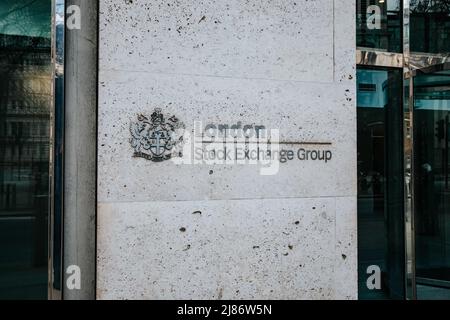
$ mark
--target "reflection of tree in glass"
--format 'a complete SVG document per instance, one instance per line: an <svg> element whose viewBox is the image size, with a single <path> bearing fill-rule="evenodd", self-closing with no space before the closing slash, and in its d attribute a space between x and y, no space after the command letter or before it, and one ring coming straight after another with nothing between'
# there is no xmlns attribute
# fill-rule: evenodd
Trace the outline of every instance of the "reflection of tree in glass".
<svg viewBox="0 0 450 320"><path fill-rule="evenodd" d="M450 0L411 0L410 5L411 11L414 13L425 13L432 12L449 13L450 15Z"/></svg>
<svg viewBox="0 0 450 320"><path fill-rule="evenodd" d="M50 27L48 23L50 16L51 0L33 0L23 1L1 0L0 9L0 33L7 34L28 35L32 36L50 38Z"/></svg>

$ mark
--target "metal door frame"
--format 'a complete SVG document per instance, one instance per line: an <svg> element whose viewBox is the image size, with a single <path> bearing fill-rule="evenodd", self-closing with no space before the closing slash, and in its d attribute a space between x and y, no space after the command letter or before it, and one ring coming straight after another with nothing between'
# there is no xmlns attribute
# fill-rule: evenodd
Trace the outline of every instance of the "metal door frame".
<svg viewBox="0 0 450 320"><path fill-rule="evenodd" d="M51 0L52 8L52 61L54 73L53 94L53 104L51 109L50 174L50 199L48 273L48 299L58 300L62 299L73 300L85 299L92 300L96 297L96 224L97 130L97 120L98 68L99 0ZM67 270L77 270L80 278L80 288L68 288L65 284L72 272ZM63 119L60 132L56 132L56 100L59 96L62 100L61 110ZM63 16L63 37L57 37L57 11ZM59 157L62 170L55 170L55 146L59 146L62 150ZM76 18L81 20L78 27L70 27L65 23ZM57 76L62 77L64 82L59 88L55 85ZM61 199L55 199L55 190L61 191ZM57 176L59 184L55 185ZM55 217L61 220L57 223ZM59 273L61 277L54 276Z"/></svg>

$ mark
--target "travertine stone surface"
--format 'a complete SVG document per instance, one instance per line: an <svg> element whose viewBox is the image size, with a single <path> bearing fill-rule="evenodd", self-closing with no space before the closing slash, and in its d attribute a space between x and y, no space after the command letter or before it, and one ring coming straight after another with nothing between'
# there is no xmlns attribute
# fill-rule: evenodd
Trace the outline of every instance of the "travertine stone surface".
<svg viewBox="0 0 450 320"><path fill-rule="evenodd" d="M98 133L98 234L97 297L103 299L115 298L256 299L353 299L357 297L356 204L356 143L354 1L309 0L217 1L144 1L106 0L100 2L100 45ZM330 150L334 157L328 162L295 160L282 163L276 175L262 176L256 165L178 165L170 161L156 163L140 158L133 158L129 127L139 113L150 115L157 107L164 113L177 116L191 132L194 120L207 124L252 124L280 130L281 141L294 143L290 148L297 150L299 142L323 142L327 145L309 145L307 149Z"/></svg>
<svg viewBox="0 0 450 320"><path fill-rule="evenodd" d="M243 1L239 0L229 1L136 1L104 0L102 4L102 17L101 30L104 40L103 49L111 54L101 56L102 61L109 69L122 70L148 71L159 74L182 74L236 78L253 78L326 82L333 82L334 27L333 23L334 3L329 0L299 1Z"/></svg>
<svg viewBox="0 0 450 320"><path fill-rule="evenodd" d="M335 198L305 199L295 199L146 202L124 203L116 202L101 204L99 208L99 228L98 239L103 245L99 247L98 297L106 299L117 298L182 299L188 297L203 299L268 299L272 298L287 299L297 298L312 299L335 298L335 281L340 279L333 269L341 263L334 260L335 244Z"/></svg>
<svg viewBox="0 0 450 320"><path fill-rule="evenodd" d="M354 105L348 101L353 94L345 90L354 90L350 84L341 85L298 82L212 78L188 76L162 75L143 72L130 73L105 71L101 78L99 128L99 173L102 178L99 182L99 201L191 200L235 198L310 197L317 196L352 195L355 183L354 164L355 142L354 121ZM130 137L129 126L138 113L150 114L157 106L162 106L166 114L174 114L184 121L189 131L193 130L193 120L199 120L206 124L234 124L240 121L244 124L260 124L279 129L282 141L312 141L331 142L331 146L314 146L309 149L331 150L334 156L330 162L316 161L291 161L280 165L279 174L270 177L261 176L256 166L185 165L175 166L173 162L151 163L144 159L131 159L132 150L128 141Z"/></svg>

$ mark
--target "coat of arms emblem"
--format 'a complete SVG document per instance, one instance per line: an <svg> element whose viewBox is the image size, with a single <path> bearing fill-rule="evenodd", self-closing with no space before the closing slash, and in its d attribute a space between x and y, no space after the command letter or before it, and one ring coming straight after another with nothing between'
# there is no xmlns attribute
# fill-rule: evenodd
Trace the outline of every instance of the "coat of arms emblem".
<svg viewBox="0 0 450 320"><path fill-rule="evenodd" d="M149 118L141 113L137 117L137 121L131 123L130 128L131 138L130 143L134 150L134 157L139 157L156 162L164 161L176 156L182 156L181 150L183 141L184 125L174 116L172 116L167 119L163 116L161 108L156 108Z"/></svg>

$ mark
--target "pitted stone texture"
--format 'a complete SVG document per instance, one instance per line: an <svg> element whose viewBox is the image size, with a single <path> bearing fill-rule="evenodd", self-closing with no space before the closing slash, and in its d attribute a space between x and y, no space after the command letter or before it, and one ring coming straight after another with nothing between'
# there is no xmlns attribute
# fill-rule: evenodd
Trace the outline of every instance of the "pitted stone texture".
<svg viewBox="0 0 450 320"><path fill-rule="evenodd" d="M209 199L265 198L284 197L349 196L356 193L356 154L354 90L349 84L320 84L316 83L212 78L190 76L158 75L145 73L105 72L101 75L99 114L99 201L200 200ZM332 150L333 156L330 162L293 160L280 165L278 174L271 176L262 176L257 165L176 165L170 161L156 163L140 158L133 158L133 149L130 144L130 123L136 120L137 114L142 113L150 116L155 107L161 107L165 115L175 115L184 122L189 132L193 129L193 121L202 121L204 126L211 123L232 125L236 123L262 125L269 129L280 129L281 141L294 142L331 142L332 146L314 146L282 145L283 149Z"/></svg>
<svg viewBox="0 0 450 320"><path fill-rule="evenodd" d="M356 20L355 16L356 8L356 1L352 0L333 0L334 4L334 12L335 26L334 30L335 48L334 57L335 81L339 83L346 83L351 86L354 86L356 67L355 61L356 25Z"/></svg>
<svg viewBox="0 0 450 320"><path fill-rule="evenodd" d="M355 11L353 0L241 1L235 0L213 1L145 1L105 0L100 3L100 35L98 146L98 243L97 294L99 298L198 299L353 299L357 297L356 202ZM176 115L191 130L194 121L232 125L236 123L261 125L279 130L283 141L298 142L332 142L328 148L334 153L330 163L293 161L280 165L279 174L272 176L261 176L257 167L249 165L176 165L171 162L156 163L132 157L133 151L129 143L129 126L139 113L149 114L158 106L165 114Z"/></svg>
<svg viewBox="0 0 450 320"><path fill-rule="evenodd" d="M357 299L358 286L357 285L358 280L357 259L357 200L356 196L352 197L344 197L336 198L336 214L335 218L336 222L335 259L335 299Z"/></svg>
<svg viewBox="0 0 450 320"><path fill-rule="evenodd" d="M98 257L97 294L99 299L332 299L336 296L335 279L335 216L340 213L335 211L335 199L330 198L314 199L285 199L263 200L152 202L130 203L100 203L98 210ZM340 295L353 296L353 292L340 290Z"/></svg>
<svg viewBox="0 0 450 320"><path fill-rule="evenodd" d="M163 0L141 1L104 0L100 4L100 14L101 64L109 69L143 71L155 73L166 73L208 75L227 77L258 78L329 82L333 82L334 70L333 51L334 53L333 23L334 5L332 0L296 1L273 0L251 1L232 0L224 1L169 1Z"/></svg>

